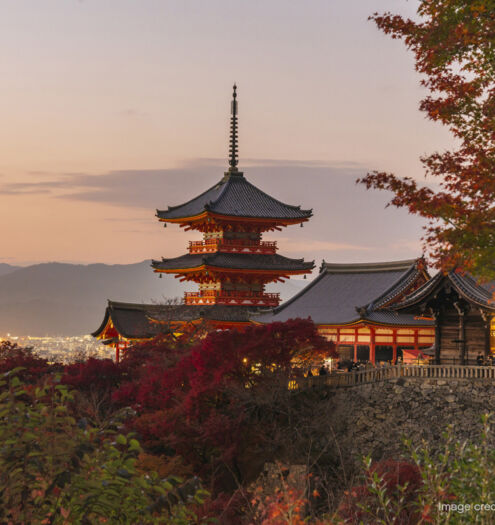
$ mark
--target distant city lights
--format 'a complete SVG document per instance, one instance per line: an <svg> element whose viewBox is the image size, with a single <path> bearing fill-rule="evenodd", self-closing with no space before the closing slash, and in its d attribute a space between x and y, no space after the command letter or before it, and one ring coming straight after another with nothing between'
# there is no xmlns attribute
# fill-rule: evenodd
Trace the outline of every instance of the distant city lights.
<svg viewBox="0 0 495 525"><path fill-rule="evenodd" d="M65 336L57 336L53 337L49 336L42 337L36 336L15 336L8 332L5 336L0 336L0 342L7 341L11 341L16 343L21 347L31 348L36 354L52 362L70 363L75 360L84 359L90 357L96 357L101 359L108 358L114 359L114 353L112 348L104 345L89 335L63 337Z"/></svg>

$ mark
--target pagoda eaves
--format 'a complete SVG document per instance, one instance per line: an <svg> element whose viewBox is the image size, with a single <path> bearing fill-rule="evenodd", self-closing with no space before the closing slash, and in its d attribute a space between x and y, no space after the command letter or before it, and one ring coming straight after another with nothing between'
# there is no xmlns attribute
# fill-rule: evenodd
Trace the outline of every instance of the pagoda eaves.
<svg viewBox="0 0 495 525"><path fill-rule="evenodd" d="M152 261L152 266L157 272L174 273L178 273L182 270L192 270L200 268L206 268L226 270L242 270L248 272L252 271L257 272L269 272L274 271L278 273L305 273L314 269L314 261L307 262L302 259L295 259L289 258L276 254L261 254L227 253L217 252L212 254L187 254L174 258L167 259L163 258L162 261Z"/></svg>
<svg viewBox="0 0 495 525"><path fill-rule="evenodd" d="M196 281L199 285L199 291L185 294L185 305L219 304L230 306L246 305L274 307L279 305L279 294L265 293L265 284L280 281L293 275L310 273L314 266L314 261L306 262L302 259L292 259L278 255L276 243L261 240L263 232L277 230L287 225L304 223L312 216L312 210L304 210L299 206L288 205L270 196L249 182L238 169L237 118L237 93L234 85L232 105L229 169L219 182L198 196L179 206L157 211L157 217L162 222L176 223L188 230L194 229L203 232L203 240L189 242L189 253L178 257L151 262L155 272L173 274L182 280Z"/></svg>
<svg viewBox="0 0 495 525"><path fill-rule="evenodd" d="M312 210L304 210L299 206L288 205L270 196L252 184L239 172L231 173L227 172L219 182L199 196L181 205L163 210L157 210L156 215L161 222L177 223L189 229L197 229L201 231L211 231L219 226L242 228L245 231L267 231L294 224L305 222L312 216Z"/></svg>

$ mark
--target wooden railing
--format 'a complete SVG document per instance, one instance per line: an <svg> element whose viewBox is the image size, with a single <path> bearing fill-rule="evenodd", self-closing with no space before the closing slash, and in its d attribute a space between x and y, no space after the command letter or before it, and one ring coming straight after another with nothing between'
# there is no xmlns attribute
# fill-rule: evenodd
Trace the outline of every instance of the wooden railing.
<svg viewBox="0 0 495 525"><path fill-rule="evenodd" d="M231 253L250 253L273 254L277 251L277 243L273 241L262 241L235 239L212 238L204 241L189 241L189 253L210 253L220 251Z"/></svg>
<svg viewBox="0 0 495 525"><path fill-rule="evenodd" d="M427 379L490 379L495 380L495 366L473 366L451 365L429 365L425 366L417 365L398 365L381 368L372 368L345 373L333 373L328 375L300 378L292 381L288 388L295 389L303 389L320 386L346 387L379 382L404 377Z"/></svg>
<svg viewBox="0 0 495 525"><path fill-rule="evenodd" d="M269 306L278 306L280 299L280 293L271 293L248 291L203 290L199 292L185 292L185 304L232 304L241 305L243 304Z"/></svg>

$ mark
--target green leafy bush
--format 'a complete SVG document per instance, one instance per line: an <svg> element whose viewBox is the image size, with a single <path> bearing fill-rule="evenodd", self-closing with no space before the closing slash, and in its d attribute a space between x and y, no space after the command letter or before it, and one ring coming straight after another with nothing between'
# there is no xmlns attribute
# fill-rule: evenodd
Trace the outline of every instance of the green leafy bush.
<svg viewBox="0 0 495 525"><path fill-rule="evenodd" d="M490 417L486 414L483 418L483 430L479 439L471 443L457 440L452 427L446 431L440 449L434 455L425 442L421 447L413 448L409 440L404 441L410 453L408 459L399 461L390 460L374 464L368 457L365 461L365 473L362 484L347 491L333 522L338 523L352 523L392 525L409 525L426 523L443 524L495 524L495 451L490 443L493 441L489 421Z"/></svg>
<svg viewBox="0 0 495 525"><path fill-rule="evenodd" d="M186 524L197 521L191 507L203 503L206 494L194 482L185 487L178 478L159 479L156 473L141 474L136 468L137 456L142 451L138 441L120 434L110 435L88 425L85 420L75 421L67 407L73 397L67 386L52 381L41 386L26 385L16 376L20 369L15 369L0 379L0 523L56 524L61 523L93 524L100 523L141 524L155 523Z"/></svg>

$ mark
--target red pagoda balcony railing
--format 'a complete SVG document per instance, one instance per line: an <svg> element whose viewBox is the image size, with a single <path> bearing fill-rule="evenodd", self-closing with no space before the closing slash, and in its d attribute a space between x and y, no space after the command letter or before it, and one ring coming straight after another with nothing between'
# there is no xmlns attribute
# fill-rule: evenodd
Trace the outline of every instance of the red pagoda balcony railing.
<svg viewBox="0 0 495 525"><path fill-rule="evenodd" d="M192 305L220 304L229 305L248 305L274 307L278 306L280 299L280 293L253 292L249 291L226 291L207 290L199 292L185 292L185 304Z"/></svg>
<svg viewBox="0 0 495 525"><path fill-rule="evenodd" d="M266 241L260 241L233 239L210 239L203 241L193 241L189 242L189 251L191 254L198 253L211 253L219 251L230 253L243 253L266 254L273 254L276 252L277 248L276 242Z"/></svg>

